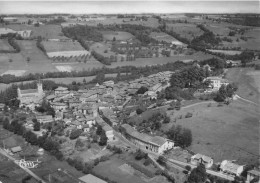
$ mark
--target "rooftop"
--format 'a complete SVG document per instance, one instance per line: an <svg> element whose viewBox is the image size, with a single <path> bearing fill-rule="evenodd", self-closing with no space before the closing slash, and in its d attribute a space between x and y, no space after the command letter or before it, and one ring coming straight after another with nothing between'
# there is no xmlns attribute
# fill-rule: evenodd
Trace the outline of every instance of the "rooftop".
<svg viewBox="0 0 260 183"><path fill-rule="evenodd" d="M29 89L25 90L20 90L21 94L27 94L38 93L38 89Z"/></svg>

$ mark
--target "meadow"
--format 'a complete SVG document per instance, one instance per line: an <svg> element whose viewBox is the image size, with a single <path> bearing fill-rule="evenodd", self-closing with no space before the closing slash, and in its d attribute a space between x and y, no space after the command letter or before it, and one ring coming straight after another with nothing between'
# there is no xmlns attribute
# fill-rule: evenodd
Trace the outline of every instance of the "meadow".
<svg viewBox="0 0 260 183"><path fill-rule="evenodd" d="M58 71L52 66L51 62L43 52L36 47L36 41L22 40L17 40L17 42L21 48L21 52L19 53L0 53L0 66L1 64L0 70L0 74L1 74L9 70L26 70L25 74L30 73L42 73L54 71ZM28 60L29 57L29 62Z"/></svg>
<svg viewBox="0 0 260 183"><path fill-rule="evenodd" d="M232 82L236 83L238 86L238 91L236 92L239 96L244 98L253 102L257 102L260 104L259 98L260 96L260 89L259 91L260 86L259 81L260 83L260 78L259 71L256 71L252 68L232 68L230 69L229 69L225 76L225 78Z"/></svg>
<svg viewBox="0 0 260 183"><path fill-rule="evenodd" d="M166 131L169 130L172 125L179 125L191 129L193 137L193 141L190 149L194 152L203 154L212 157L215 163L220 162L225 159L230 160L236 160L240 164L246 164L255 163L259 158L259 115L258 106L244 102L238 99L227 105L219 106L215 103L207 104L203 103L189 107L185 107L178 111L166 111L170 117L172 122L168 124L163 124L162 130ZM193 116L190 118L185 118L185 116L189 111ZM172 121L176 120L176 122Z"/></svg>
<svg viewBox="0 0 260 183"><path fill-rule="evenodd" d="M104 40L108 40L111 41L115 38L118 41L124 41L134 37L131 33L126 32L114 31L103 31L102 33Z"/></svg>

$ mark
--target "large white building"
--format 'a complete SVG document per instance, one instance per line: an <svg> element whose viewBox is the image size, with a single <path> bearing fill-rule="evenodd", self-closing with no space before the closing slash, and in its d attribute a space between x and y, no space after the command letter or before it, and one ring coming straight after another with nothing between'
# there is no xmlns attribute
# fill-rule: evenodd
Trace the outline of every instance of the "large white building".
<svg viewBox="0 0 260 183"><path fill-rule="evenodd" d="M174 146L174 142L168 139L158 136L151 136L141 133L140 133L127 124L123 124L122 127L125 135L127 139L140 148L145 150L153 152L159 154L163 154L165 150L166 151L173 148Z"/></svg>
<svg viewBox="0 0 260 183"><path fill-rule="evenodd" d="M211 86L213 90L219 90L219 88L223 85L227 85L229 84L228 80L218 77L208 77L204 79L204 83L206 81L210 81L210 86Z"/></svg>
<svg viewBox="0 0 260 183"><path fill-rule="evenodd" d="M221 162L220 166L220 170L223 172L227 174L235 175L236 176L240 176L244 169L244 166L233 163L232 161L225 160Z"/></svg>

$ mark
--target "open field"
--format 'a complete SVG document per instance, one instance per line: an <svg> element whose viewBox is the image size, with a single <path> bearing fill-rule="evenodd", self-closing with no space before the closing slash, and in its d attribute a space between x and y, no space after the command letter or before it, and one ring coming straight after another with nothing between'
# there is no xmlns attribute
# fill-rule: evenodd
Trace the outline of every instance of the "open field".
<svg viewBox="0 0 260 183"><path fill-rule="evenodd" d="M12 45L11 47L6 39L0 39L0 50L9 50L7 51L12 50L13 50Z"/></svg>
<svg viewBox="0 0 260 183"><path fill-rule="evenodd" d="M259 81L260 83L260 72L258 71L256 71L252 68L232 68L230 69L229 69L226 75L226 77L229 81L234 82L238 85L238 91L236 92L239 96L251 101L260 103L260 89L259 91L260 86Z"/></svg>
<svg viewBox="0 0 260 183"><path fill-rule="evenodd" d="M104 56L105 57L111 57L109 56L113 55L115 56L115 52L112 52L111 49L111 44L106 43L102 42L103 43L97 42L93 44L92 44L90 48L92 51L92 49L98 53Z"/></svg>
<svg viewBox="0 0 260 183"><path fill-rule="evenodd" d="M183 43L177 40L173 37L163 32L158 32L160 33L156 32L152 32L150 35L150 37L151 37L156 40L159 41L163 41L169 43L175 42L175 44L177 43L178 45L182 45Z"/></svg>
<svg viewBox="0 0 260 183"><path fill-rule="evenodd" d="M119 41L122 41L127 40L134 37L131 33L126 32L114 31L103 31L102 33L104 40L107 40L112 41L113 39L114 38Z"/></svg>
<svg viewBox="0 0 260 183"><path fill-rule="evenodd" d="M84 50L84 49L80 44L79 42L75 41L68 41L64 42L56 41L42 41L42 43L47 53L48 52L65 51L75 51Z"/></svg>
<svg viewBox="0 0 260 183"><path fill-rule="evenodd" d="M218 107L217 104L212 102L211 106L205 103L190 107L184 108L179 111L168 111L168 114L171 118L171 122L176 118L176 123L172 122L168 124L163 124L163 129L167 131L173 125L181 125L190 129L191 129L193 136L193 142L191 148L192 151L213 157L215 163L226 159L231 160L237 160L238 164L254 163L258 161L259 157L259 110L257 106L237 100L228 105ZM194 115L190 118L185 118L185 115L189 112Z"/></svg>
<svg viewBox="0 0 260 183"><path fill-rule="evenodd" d="M10 28L16 31L27 30L32 30L32 34L31 37L36 37L40 36L47 39L61 39L65 38L67 39L69 38L65 37L61 31L61 26L57 25L40 25L40 27L36 27L32 25L16 24L12 24L8 25L5 26L1 25L0 26L1 27L5 27Z"/></svg>
<svg viewBox="0 0 260 183"><path fill-rule="evenodd" d="M1 64L0 70L0 74L1 74L9 70L17 70L17 69L21 70L25 70L27 72L24 74L31 73L42 73L46 72L57 71L52 65L50 60L36 47L36 42L34 41L21 40L17 40L17 42L21 48L21 52L19 53L11 53L13 54L7 53L3 54L2 52L0 55L0 66ZM27 60L29 57L29 63Z"/></svg>
<svg viewBox="0 0 260 183"><path fill-rule="evenodd" d="M167 24L167 26L169 30L173 30L175 32L179 34L183 37L187 38L187 39L191 40L195 37L199 36L203 34L203 31L197 27L196 28L196 24L188 24L180 23L177 23L173 24Z"/></svg>

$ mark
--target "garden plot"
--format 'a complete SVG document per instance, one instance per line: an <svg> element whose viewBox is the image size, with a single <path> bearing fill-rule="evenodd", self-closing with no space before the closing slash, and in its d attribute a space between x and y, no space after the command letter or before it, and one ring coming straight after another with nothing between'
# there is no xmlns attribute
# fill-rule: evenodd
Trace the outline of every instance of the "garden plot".
<svg viewBox="0 0 260 183"><path fill-rule="evenodd" d="M48 57L52 58L55 57L81 57L85 55L90 55L90 54L87 50L84 50L80 51L65 51L49 52L47 53Z"/></svg>
<svg viewBox="0 0 260 183"><path fill-rule="evenodd" d="M25 74L26 70L9 70L7 71L2 74L1 75L1 76L11 74L9 75L21 76Z"/></svg>
<svg viewBox="0 0 260 183"><path fill-rule="evenodd" d="M182 45L185 44L177 40L173 37L165 33L161 32L157 33L159 32L152 32L150 35L150 37L158 41L163 41L168 43L172 43L178 45Z"/></svg>

